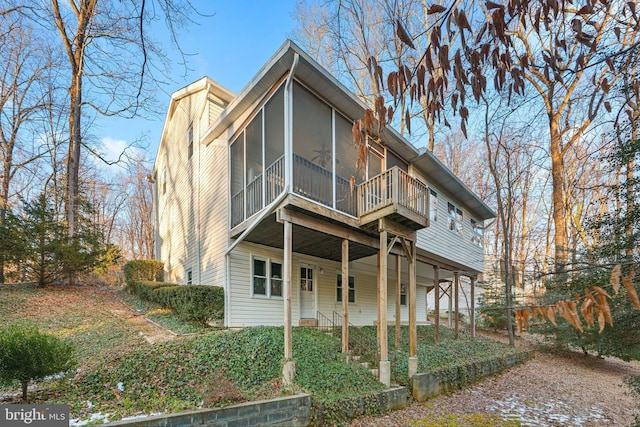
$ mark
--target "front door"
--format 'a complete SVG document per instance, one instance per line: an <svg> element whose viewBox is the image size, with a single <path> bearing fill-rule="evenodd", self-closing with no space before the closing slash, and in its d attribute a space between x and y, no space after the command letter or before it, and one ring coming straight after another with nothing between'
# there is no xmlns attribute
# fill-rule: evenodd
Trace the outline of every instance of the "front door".
<svg viewBox="0 0 640 427"><path fill-rule="evenodd" d="M312 319L316 317L315 308L315 286L314 279L315 281L314 268L309 265L301 265L300 270L300 318L305 319Z"/></svg>

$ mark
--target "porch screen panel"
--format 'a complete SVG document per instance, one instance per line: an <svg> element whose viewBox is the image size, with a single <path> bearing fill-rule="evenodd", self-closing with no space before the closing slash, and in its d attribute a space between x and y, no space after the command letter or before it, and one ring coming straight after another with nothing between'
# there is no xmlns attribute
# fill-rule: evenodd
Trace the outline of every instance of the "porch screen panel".
<svg viewBox="0 0 640 427"><path fill-rule="evenodd" d="M335 118L336 181L335 183L336 191L336 209L355 216L357 215L356 198L356 186L363 181L364 173L364 167L358 173L356 170L357 152L353 143L352 134L352 122L340 115L336 113ZM351 188L350 180L352 176L356 178L354 188Z"/></svg>
<svg viewBox="0 0 640 427"><path fill-rule="evenodd" d="M235 226L241 223L244 219L244 133L241 133L239 137L234 141L232 142L230 152L231 162L231 175L230 179L231 195L231 227Z"/></svg>
<svg viewBox="0 0 640 427"><path fill-rule="evenodd" d="M300 85L296 83L294 87L293 114L293 183L295 192L308 198L329 206L333 206L332 196L333 174L332 127L331 108L325 103Z"/></svg>
<svg viewBox="0 0 640 427"><path fill-rule="evenodd" d="M267 103L264 109L265 135L265 173L264 173L266 189L265 190L266 199L265 204L272 202L284 189L284 90L282 86L272 97Z"/></svg>
<svg viewBox="0 0 640 427"><path fill-rule="evenodd" d="M262 208L262 173L263 169L262 158L262 112L259 112L252 120L246 128L246 155L247 159L246 166L246 217L251 216Z"/></svg>

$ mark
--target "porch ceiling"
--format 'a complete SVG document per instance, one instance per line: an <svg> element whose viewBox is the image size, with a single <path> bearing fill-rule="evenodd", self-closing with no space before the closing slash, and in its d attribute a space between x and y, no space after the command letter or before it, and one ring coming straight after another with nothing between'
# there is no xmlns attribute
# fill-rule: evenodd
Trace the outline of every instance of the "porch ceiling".
<svg viewBox="0 0 640 427"><path fill-rule="evenodd" d="M292 229L292 248L293 252L335 261L341 262L341 249L342 239L338 237L305 227L293 224ZM283 224L276 221L276 215L273 214L264 219L245 239L245 241L282 249L284 244L284 237ZM349 245L349 261L357 260L369 256L374 255L378 252L377 248L368 246L351 241Z"/></svg>

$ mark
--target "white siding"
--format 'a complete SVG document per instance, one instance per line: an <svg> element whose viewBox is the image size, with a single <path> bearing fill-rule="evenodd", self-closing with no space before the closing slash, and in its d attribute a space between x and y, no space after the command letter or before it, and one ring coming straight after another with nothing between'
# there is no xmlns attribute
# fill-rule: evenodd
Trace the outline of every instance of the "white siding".
<svg viewBox="0 0 640 427"><path fill-rule="evenodd" d="M437 192L438 201L437 210L437 220L431 222L429 227L418 231L417 236L417 247L433 254L440 256L481 272L484 270L484 249L471 241L472 233L470 221L472 217L469 211L450 195L443 192L436 183L430 182L413 170L415 174ZM462 234L448 229L448 201L463 211ZM483 221L474 218L482 227Z"/></svg>
<svg viewBox="0 0 640 427"><path fill-rule="evenodd" d="M231 276L229 327L238 327L283 324L283 300L279 298L252 297L251 292L251 265L253 256L282 263L282 250L249 243L240 243L231 254L230 272ZM342 303L336 302L336 278L341 269L341 263L294 253L292 257L292 323L297 326L300 318L299 291L299 273L301 264L309 264L315 267L316 309L329 318L333 318L333 312L342 313ZM355 276L356 302L349 305L349 321L356 326L373 325L377 318L376 274L371 269L370 262L350 262L350 276ZM395 321L395 273L393 267L388 270L388 322ZM426 318L426 295L424 286L417 286L417 320L423 322ZM401 321L408 322L408 307L402 307ZM427 283L427 278L419 278L418 282Z"/></svg>

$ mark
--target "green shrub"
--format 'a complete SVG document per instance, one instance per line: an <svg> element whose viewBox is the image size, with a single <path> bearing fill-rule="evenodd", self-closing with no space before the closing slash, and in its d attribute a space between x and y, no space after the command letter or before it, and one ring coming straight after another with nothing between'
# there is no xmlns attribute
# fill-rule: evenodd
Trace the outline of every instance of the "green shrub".
<svg viewBox="0 0 640 427"><path fill-rule="evenodd" d="M222 319L224 312L224 288L214 286L192 285L179 285L161 282L151 282L143 281L136 283L133 287L134 293L142 299L153 302L173 310L181 317L186 320L193 320L205 323L211 320Z"/></svg>
<svg viewBox="0 0 640 427"><path fill-rule="evenodd" d="M177 287L178 285L162 282L139 281L135 283L132 287L133 293L142 299L147 301L154 302L158 303L162 305L166 305L161 302L156 300L154 291L161 288L172 287Z"/></svg>
<svg viewBox="0 0 640 427"><path fill-rule="evenodd" d="M0 330L0 383L10 386L19 383L22 388L22 398L25 402L27 398L27 388L30 381L35 380L41 380L50 375L69 372L77 366L77 362L75 358L75 346L71 343L50 335L40 332L36 326L28 325L11 325Z"/></svg>
<svg viewBox="0 0 640 427"><path fill-rule="evenodd" d="M156 260L133 260L135 261L130 261L125 264L123 269L126 283L130 288L140 281L151 281L162 282L164 279L164 263Z"/></svg>

